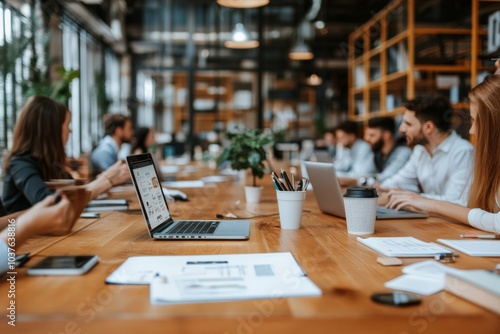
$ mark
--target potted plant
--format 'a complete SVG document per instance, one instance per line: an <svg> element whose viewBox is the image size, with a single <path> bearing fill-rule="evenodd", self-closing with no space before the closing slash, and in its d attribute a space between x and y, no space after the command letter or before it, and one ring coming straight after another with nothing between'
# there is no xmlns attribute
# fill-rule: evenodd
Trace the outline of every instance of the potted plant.
<svg viewBox="0 0 500 334"><path fill-rule="evenodd" d="M248 130L240 133L234 133L230 132L226 133L226 137L231 141L230 145L223 150L217 161L219 166L225 162L229 162L233 170L246 170L250 169L253 177L252 186L246 186L245 189L246 198L248 203L256 203L260 201L260 195L262 188L257 186L257 178L263 178L266 166L263 164L266 159L266 154L265 147L274 144L271 133L259 130Z"/></svg>

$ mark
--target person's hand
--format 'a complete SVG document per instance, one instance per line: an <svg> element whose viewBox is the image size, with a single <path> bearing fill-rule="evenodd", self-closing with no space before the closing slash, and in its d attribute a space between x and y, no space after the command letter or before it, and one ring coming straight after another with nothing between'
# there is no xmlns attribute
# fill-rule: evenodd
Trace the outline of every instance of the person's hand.
<svg viewBox="0 0 500 334"><path fill-rule="evenodd" d="M377 183L373 184L373 187L377 189L378 196L378 205L381 206L386 206L389 200L389 191L394 190L400 190L397 188L384 188L380 186L380 183Z"/></svg>
<svg viewBox="0 0 500 334"><path fill-rule="evenodd" d="M69 232L75 219L74 214L69 201L63 194L59 203L54 203L56 196L52 195L47 197L17 218L17 224L20 230L28 237L39 234L65 234Z"/></svg>
<svg viewBox="0 0 500 334"><path fill-rule="evenodd" d="M433 200L430 199L413 192L400 190L392 190L388 193L389 195L389 200L385 207L397 210L406 209L412 211L425 212L429 212Z"/></svg>
<svg viewBox="0 0 500 334"><path fill-rule="evenodd" d="M131 176L130 177L130 173L126 164L123 160L120 160L117 162L109 168L104 172L103 171L102 176L109 180L112 186L118 185L130 180Z"/></svg>

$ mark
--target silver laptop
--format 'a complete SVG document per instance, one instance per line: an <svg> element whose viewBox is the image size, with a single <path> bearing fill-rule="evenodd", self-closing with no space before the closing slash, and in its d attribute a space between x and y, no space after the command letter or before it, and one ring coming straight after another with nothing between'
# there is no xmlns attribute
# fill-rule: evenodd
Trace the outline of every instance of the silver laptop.
<svg viewBox="0 0 500 334"><path fill-rule="evenodd" d="M198 239L248 239L250 231L250 220L233 220L229 221L207 220L173 220L170 213L152 157L150 153L127 156L127 162L147 227L149 233L152 238L159 239L195 240Z"/></svg>
<svg viewBox="0 0 500 334"><path fill-rule="evenodd" d="M310 181L313 186L315 197L319 207L322 212L340 217L345 218L345 213L343 197L343 193L338 180L335 169L332 163L308 162L306 160L305 165ZM397 219L420 218L425 218L429 216L423 213L419 213L402 210L394 210L379 206L377 210L377 219Z"/></svg>

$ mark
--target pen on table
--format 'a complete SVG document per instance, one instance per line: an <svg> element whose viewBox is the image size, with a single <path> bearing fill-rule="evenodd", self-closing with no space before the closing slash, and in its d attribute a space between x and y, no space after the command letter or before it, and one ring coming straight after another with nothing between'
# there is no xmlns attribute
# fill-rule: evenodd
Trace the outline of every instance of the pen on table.
<svg viewBox="0 0 500 334"><path fill-rule="evenodd" d="M460 237L463 238L471 238L488 239L500 239L500 234L487 234L483 235L473 234L461 234Z"/></svg>

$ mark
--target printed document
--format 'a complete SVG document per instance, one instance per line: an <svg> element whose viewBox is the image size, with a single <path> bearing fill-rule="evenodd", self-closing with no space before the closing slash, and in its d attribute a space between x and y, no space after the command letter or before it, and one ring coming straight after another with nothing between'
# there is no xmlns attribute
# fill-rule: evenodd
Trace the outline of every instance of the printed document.
<svg viewBox="0 0 500 334"><path fill-rule="evenodd" d="M318 296L323 293L306 275L291 253L279 253L233 254L179 256L155 256L133 257L128 259L106 279L106 283L129 284L150 284L150 299L152 304L165 303L176 303L218 301L249 299Z"/></svg>

